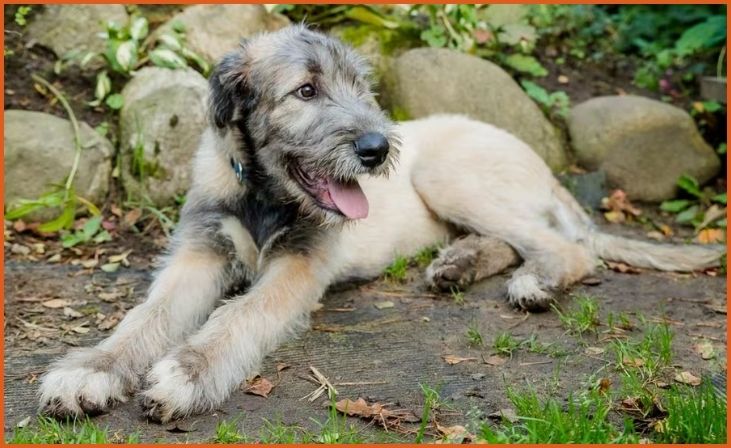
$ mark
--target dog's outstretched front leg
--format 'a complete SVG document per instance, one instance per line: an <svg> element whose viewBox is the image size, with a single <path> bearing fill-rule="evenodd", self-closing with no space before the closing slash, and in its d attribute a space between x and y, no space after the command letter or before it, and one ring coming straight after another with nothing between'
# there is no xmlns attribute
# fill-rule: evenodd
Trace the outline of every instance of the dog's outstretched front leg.
<svg viewBox="0 0 731 448"><path fill-rule="evenodd" d="M126 401L130 394L137 388L140 376L153 361L162 356L170 346L183 340L185 335L200 325L223 293L226 261L223 257L202 246L191 247L181 246L171 255L151 286L147 300L131 310L119 324L113 334L95 347L75 350L53 364L42 379L39 389L41 412L59 417L101 413L116 401Z"/></svg>
<svg viewBox="0 0 731 448"><path fill-rule="evenodd" d="M309 315L331 280L324 266L313 258L299 255L284 255L272 260L265 268L261 276L246 294L235 298L215 310L200 330L154 365L148 374L148 389L143 392L142 405L147 416L154 420L164 422L191 414L209 411L226 399L238 384L256 369L263 357L286 338L306 325Z"/></svg>

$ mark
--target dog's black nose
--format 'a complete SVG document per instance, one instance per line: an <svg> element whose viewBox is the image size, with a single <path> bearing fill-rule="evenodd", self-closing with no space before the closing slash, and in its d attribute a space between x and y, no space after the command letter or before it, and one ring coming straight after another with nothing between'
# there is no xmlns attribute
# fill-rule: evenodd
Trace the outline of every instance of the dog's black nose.
<svg viewBox="0 0 731 448"><path fill-rule="evenodd" d="M370 132L363 135L354 142L355 151L358 156L364 165L368 167L374 167L382 164L385 160L389 150L389 143L385 136L379 133L374 132Z"/></svg>

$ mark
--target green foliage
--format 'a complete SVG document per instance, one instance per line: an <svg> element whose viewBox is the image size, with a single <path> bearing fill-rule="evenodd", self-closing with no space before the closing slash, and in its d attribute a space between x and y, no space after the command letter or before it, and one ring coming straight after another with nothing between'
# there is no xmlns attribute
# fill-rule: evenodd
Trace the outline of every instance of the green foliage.
<svg viewBox="0 0 731 448"><path fill-rule="evenodd" d="M483 338L478 327L475 323L469 325L466 333L466 337L470 346L478 347L483 345Z"/></svg>
<svg viewBox="0 0 731 448"><path fill-rule="evenodd" d="M614 340L610 346L611 351L615 354L618 368L626 372L635 371L645 382L654 378L662 368L669 366L672 360L672 342L674 335L667 324L651 325L645 328L642 340Z"/></svg>
<svg viewBox="0 0 731 448"><path fill-rule="evenodd" d="M47 417L38 417L35 425L15 429L11 438L6 441L10 444L101 444L111 443L108 429L102 428L87 418L83 420L72 420L63 422ZM131 434L123 441L127 443L140 443L138 434Z"/></svg>
<svg viewBox="0 0 731 448"><path fill-rule="evenodd" d="M14 15L14 20L17 25L24 27L27 23L27 18L29 14L33 11L31 6L19 6Z"/></svg>
<svg viewBox="0 0 731 448"><path fill-rule="evenodd" d="M525 73L537 77L547 76L548 72L535 57L521 54L513 54L508 56L504 60L504 62L507 66L512 68L519 72ZM547 99L544 105L549 108L552 106L551 102ZM526 83L531 81L522 81Z"/></svg>
<svg viewBox="0 0 731 448"><path fill-rule="evenodd" d="M64 234L61 238L63 247L67 248L72 247L78 244L91 242L92 241L96 244L112 240L110 234L102 228L102 216L94 216L86 221L82 228L70 233Z"/></svg>
<svg viewBox="0 0 731 448"><path fill-rule="evenodd" d="M424 384L420 384L424 402L420 424L415 438L414 443L422 443L426 429L430 422L432 413L441 406L441 399L438 391L430 386Z"/></svg>
<svg viewBox="0 0 731 448"><path fill-rule="evenodd" d="M510 333L506 332L500 332L495 338L492 346L495 351L499 354L503 355L512 356L513 352L517 350L521 346L521 342L515 339Z"/></svg>
<svg viewBox="0 0 731 448"><path fill-rule="evenodd" d="M550 93L550 94L543 88L531 81L524 80L521 81L521 85L527 94L534 100L548 113L555 112L560 116L566 118L570 108L570 100L567 94L563 91L558 91Z"/></svg>
<svg viewBox="0 0 731 448"><path fill-rule="evenodd" d="M464 292L454 287L450 287L450 293L455 303L455 304L460 305L464 304Z"/></svg>
<svg viewBox="0 0 731 448"><path fill-rule="evenodd" d="M609 416L612 409L611 402L596 391L591 391L578 398L569 397L567 404L553 398L541 400L533 389L519 392L509 388L508 396L516 411L518 421L512 422L504 417L502 428L494 429L487 423L483 423L479 434L480 438L489 443L518 443L531 444L540 443L544 444L559 443L638 443L639 439L629 421L625 421L624 431L620 431L610 422Z"/></svg>
<svg viewBox="0 0 731 448"><path fill-rule="evenodd" d="M564 312L553 306L554 311L556 312L563 326L570 332L580 336L587 332L591 332L596 333L596 327L600 324L599 317L599 309L598 302L593 297L585 296L578 296L575 301L571 309Z"/></svg>
<svg viewBox="0 0 731 448"><path fill-rule="evenodd" d="M677 215L674 220L680 224L693 226L697 232L707 227L726 227L725 208L727 199L725 193L718 193L711 188L702 189L697 179L688 175L682 175L676 183L685 198L664 201L660 206L660 210Z"/></svg>
<svg viewBox="0 0 731 448"><path fill-rule="evenodd" d="M727 406L725 398L716 394L710 381L705 381L696 389L685 386L673 386L664 398L663 403L668 416L656 426L656 442L661 443L672 443L723 444L727 443Z"/></svg>
<svg viewBox="0 0 731 448"><path fill-rule="evenodd" d="M405 257L401 256L397 256L391 264L384 271L384 275L387 280L399 282L405 280L407 271L409 264L409 260Z"/></svg>
<svg viewBox="0 0 731 448"><path fill-rule="evenodd" d="M231 420L221 420L216 426L214 438L213 442L223 444L246 443L248 439L238 429L238 419Z"/></svg>

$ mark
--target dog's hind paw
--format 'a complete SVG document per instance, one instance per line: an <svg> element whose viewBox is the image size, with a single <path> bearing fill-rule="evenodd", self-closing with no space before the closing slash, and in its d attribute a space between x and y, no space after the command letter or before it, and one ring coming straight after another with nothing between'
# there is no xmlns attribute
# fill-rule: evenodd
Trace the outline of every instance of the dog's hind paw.
<svg viewBox="0 0 731 448"><path fill-rule="evenodd" d="M450 247L440 253L439 257L434 260L429 266L426 271L426 279L432 289L443 291L451 291L457 289L464 289L474 281L475 275L476 251L468 250L456 247Z"/></svg>

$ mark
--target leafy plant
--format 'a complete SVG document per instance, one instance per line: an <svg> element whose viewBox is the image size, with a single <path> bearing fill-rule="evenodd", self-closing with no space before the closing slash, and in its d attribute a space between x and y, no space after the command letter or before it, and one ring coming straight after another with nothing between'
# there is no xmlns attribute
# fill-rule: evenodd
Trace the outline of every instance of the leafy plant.
<svg viewBox="0 0 731 448"><path fill-rule="evenodd" d="M596 332L596 327L600 324L599 317L599 308L598 303L594 298L586 296L580 296L576 298L574 306L568 311L562 312L553 306L554 311L556 312L563 326L570 332L580 336L587 332Z"/></svg>
<svg viewBox="0 0 731 448"><path fill-rule="evenodd" d="M512 353L520 347L521 343L513 337L510 333L502 332L495 337L492 347L498 354L512 356Z"/></svg>
<svg viewBox="0 0 731 448"><path fill-rule="evenodd" d="M36 199L28 200L20 200L16 206L8 210L4 219L15 220L42 209L60 209L60 213L52 220L42 223L39 227L40 231L49 233L72 227L79 205L83 206L93 216L99 215L100 211L95 205L86 199L77 195L74 186L74 179L79 166L82 150L82 145L80 137L79 125L74 113L64 95L55 87L40 76L33 74L32 79L50 91L62 105L67 113L72 125L74 136L74 157L71 170L64 183L60 185L54 185L52 189Z"/></svg>
<svg viewBox="0 0 731 448"><path fill-rule="evenodd" d="M473 323L468 328L466 334L467 339L470 346L475 346L475 347L483 345L483 338L477 325Z"/></svg>
<svg viewBox="0 0 731 448"><path fill-rule="evenodd" d="M384 275L386 279L399 282L405 280L407 271L409 264L409 260L405 257L401 256L397 256L392 263L384 271Z"/></svg>
<svg viewBox="0 0 731 448"><path fill-rule="evenodd" d="M96 244L108 241L111 241L111 237L107 230L102 228L102 216L95 216L86 221L82 228L70 233L64 234L61 239L63 247L69 248L81 243L86 243L92 241Z"/></svg>
<svg viewBox="0 0 731 448"><path fill-rule="evenodd" d="M726 227L725 209L726 203L726 193L718 193L709 188L702 189L694 177L687 175L683 175L677 180L677 185L686 198L670 200L661 203L660 209L676 215L675 221L680 224L692 225L697 231L712 225Z"/></svg>
<svg viewBox="0 0 731 448"><path fill-rule="evenodd" d="M542 107L547 113L556 112L562 117L567 118L570 107L570 100L567 94L562 91L558 91L550 93L540 86L533 82L528 80L522 80L521 84L526 93Z"/></svg>
<svg viewBox="0 0 731 448"><path fill-rule="evenodd" d="M22 27L27 24L27 17L31 12L33 7L29 6L19 6L14 15L14 20L16 24Z"/></svg>

